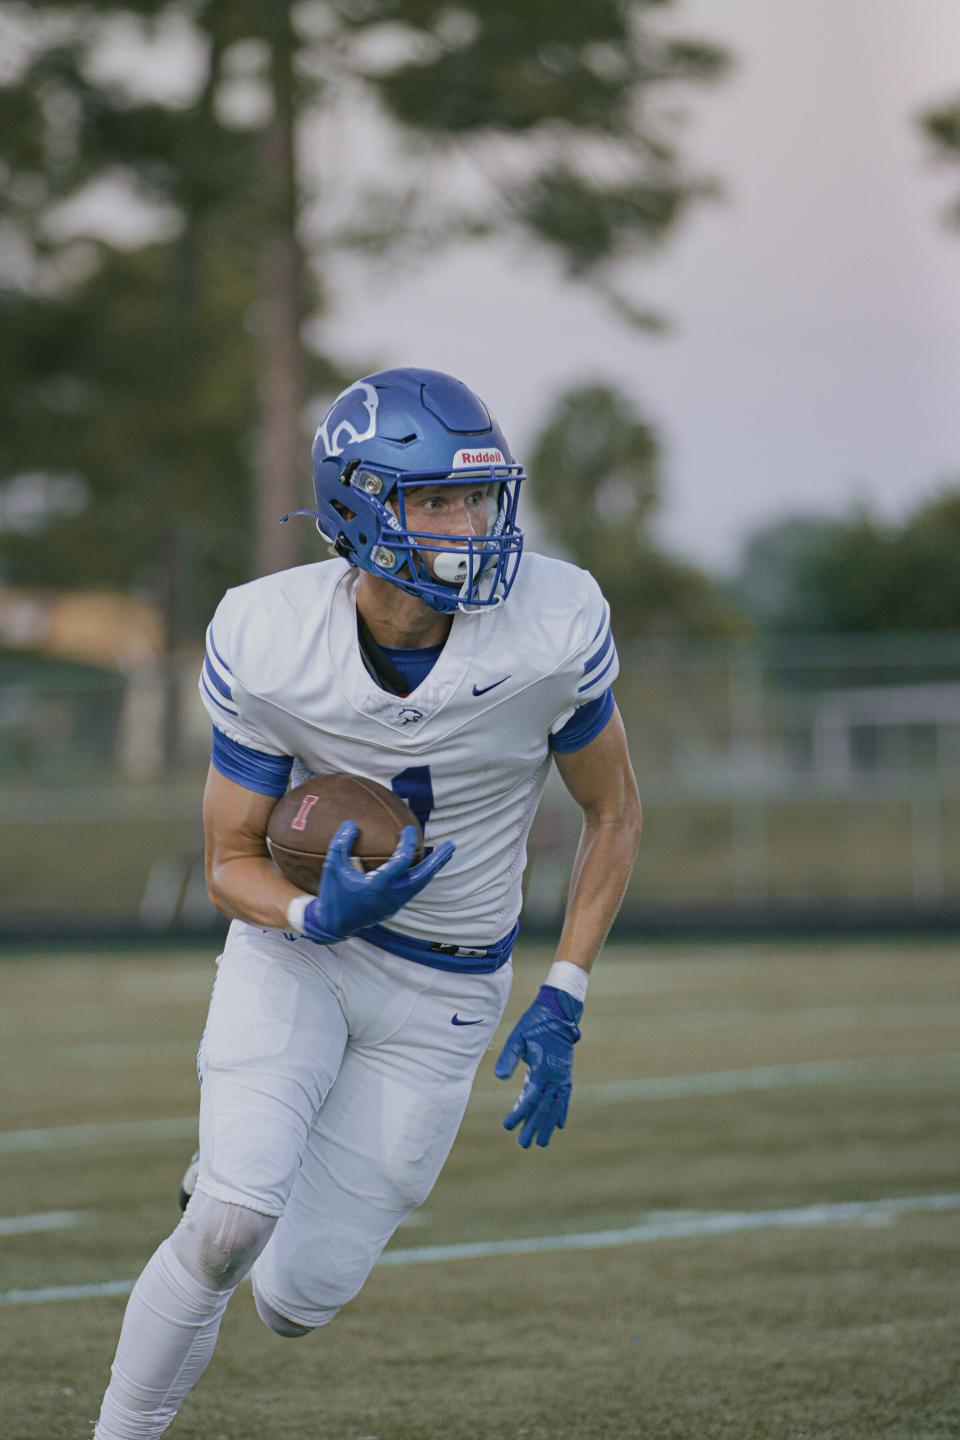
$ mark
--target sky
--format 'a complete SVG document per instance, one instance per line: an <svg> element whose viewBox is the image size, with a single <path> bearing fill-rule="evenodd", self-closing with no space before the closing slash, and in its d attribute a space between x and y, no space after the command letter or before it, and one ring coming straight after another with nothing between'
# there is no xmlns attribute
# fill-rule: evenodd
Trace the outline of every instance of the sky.
<svg viewBox="0 0 960 1440"><path fill-rule="evenodd" d="M892 520L960 474L960 234L945 230L941 215L960 178L935 165L912 119L920 108L960 92L960 5L946 0L680 0L670 29L715 40L732 53L737 66L723 85L691 96L683 149L693 164L718 174L728 192L723 203L700 207L657 260L638 266L632 289L673 321L670 335L654 339L629 329L602 303L566 283L552 264L500 246L445 257L392 283L353 280L341 293L324 333L343 357L427 365L457 373L488 399L521 459L562 387L604 378L623 387L660 432L664 447L665 499L657 529L670 548L716 570L732 569L747 531L786 512L841 512L866 501Z"/></svg>

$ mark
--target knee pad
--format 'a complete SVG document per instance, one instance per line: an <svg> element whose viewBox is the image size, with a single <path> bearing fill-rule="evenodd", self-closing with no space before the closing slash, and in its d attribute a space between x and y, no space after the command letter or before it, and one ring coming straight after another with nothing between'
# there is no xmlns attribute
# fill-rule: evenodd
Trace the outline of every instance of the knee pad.
<svg viewBox="0 0 960 1440"><path fill-rule="evenodd" d="M263 1323L274 1333L283 1338L302 1338L311 1333L314 1327L301 1325L287 1319L281 1314L261 1295L254 1279L253 1290L256 1310Z"/></svg>
<svg viewBox="0 0 960 1440"><path fill-rule="evenodd" d="M276 1224L276 1218L236 1205L221 1201L198 1190L193 1196L184 1217L172 1237L174 1251L183 1265L197 1280L215 1290L232 1290L247 1274L266 1244Z"/></svg>
<svg viewBox="0 0 960 1440"><path fill-rule="evenodd" d="M255 1268L251 1278L257 1313L264 1324L275 1333L285 1338L298 1338L332 1322L342 1307L337 1303L325 1305L312 1298L305 1304L305 1298L295 1286L282 1286L283 1275L277 1276L270 1267L266 1279L261 1273L262 1267L272 1254L272 1249ZM279 1278L282 1284L279 1290L274 1290L274 1282ZM265 1283L273 1298L266 1298Z"/></svg>

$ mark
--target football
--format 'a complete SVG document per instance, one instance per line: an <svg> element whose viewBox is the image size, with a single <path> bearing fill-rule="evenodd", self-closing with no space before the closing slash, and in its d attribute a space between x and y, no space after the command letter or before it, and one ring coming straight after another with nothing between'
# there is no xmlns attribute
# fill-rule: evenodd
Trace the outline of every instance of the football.
<svg viewBox="0 0 960 1440"><path fill-rule="evenodd" d="M423 856L423 830L407 803L389 789L367 778L340 773L315 776L281 796L270 815L266 841L273 861L286 878L306 892L316 894L329 843L343 820L354 820L360 829L351 854L367 871L376 868L393 854L404 826L414 826L417 833L417 861Z"/></svg>

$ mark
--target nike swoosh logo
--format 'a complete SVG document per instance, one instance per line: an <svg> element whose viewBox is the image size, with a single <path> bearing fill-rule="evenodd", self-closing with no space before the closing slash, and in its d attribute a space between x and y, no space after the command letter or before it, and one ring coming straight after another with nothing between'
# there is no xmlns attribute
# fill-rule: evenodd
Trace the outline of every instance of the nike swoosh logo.
<svg viewBox="0 0 960 1440"><path fill-rule="evenodd" d="M482 1018L474 1020L465 1020L460 1018L458 1013L456 1013L452 1016L451 1023L455 1026L470 1026L479 1024L483 1022Z"/></svg>
<svg viewBox="0 0 960 1440"><path fill-rule="evenodd" d="M474 684L472 694L477 697L482 695L504 683L512 676L508 675L490 685L479 688Z"/></svg>

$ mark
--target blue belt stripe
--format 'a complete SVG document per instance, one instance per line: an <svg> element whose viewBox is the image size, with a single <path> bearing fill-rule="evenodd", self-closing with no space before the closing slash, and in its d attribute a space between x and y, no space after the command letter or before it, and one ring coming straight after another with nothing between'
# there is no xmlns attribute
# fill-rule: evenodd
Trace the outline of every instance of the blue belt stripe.
<svg viewBox="0 0 960 1440"><path fill-rule="evenodd" d="M509 961L519 932L519 923L508 934L490 947L457 947L485 951L484 955L473 957L445 954L439 946L404 935L379 925L368 927L358 933L357 937L399 957L442 971L457 973L491 974L497 971Z"/></svg>

